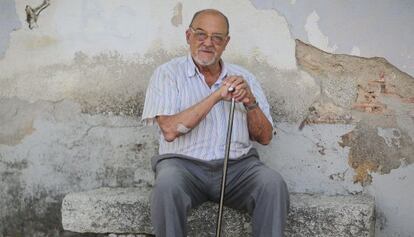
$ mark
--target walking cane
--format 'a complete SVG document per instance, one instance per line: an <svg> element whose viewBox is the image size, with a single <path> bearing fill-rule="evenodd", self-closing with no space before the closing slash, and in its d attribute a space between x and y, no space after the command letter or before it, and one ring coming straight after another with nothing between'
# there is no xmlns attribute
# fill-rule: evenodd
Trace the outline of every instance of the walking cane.
<svg viewBox="0 0 414 237"><path fill-rule="evenodd" d="M223 170L221 186L221 191L220 198L218 215L217 219L216 236L216 237L220 237L221 235L221 226L222 222L223 208L225 189L226 184L227 168L229 156L231 140L232 131L234 115L235 104L235 100L236 99L232 98L229 116L227 131L226 139L225 154L223 165ZM229 92L233 92L234 88L230 87L228 90Z"/></svg>

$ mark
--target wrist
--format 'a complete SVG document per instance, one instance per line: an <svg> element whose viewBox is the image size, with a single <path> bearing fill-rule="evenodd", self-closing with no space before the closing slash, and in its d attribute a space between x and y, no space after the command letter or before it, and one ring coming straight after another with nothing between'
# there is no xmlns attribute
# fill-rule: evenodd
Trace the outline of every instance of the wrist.
<svg viewBox="0 0 414 237"><path fill-rule="evenodd" d="M248 99L248 102L244 102L243 105L246 107L254 106L257 102L255 97L253 95L253 97Z"/></svg>
<svg viewBox="0 0 414 237"><path fill-rule="evenodd" d="M248 111L254 110L254 109L258 108L259 104L256 100L251 100L253 101L246 104L244 104L245 109Z"/></svg>
<svg viewBox="0 0 414 237"><path fill-rule="evenodd" d="M217 90L210 95L210 97L214 100L214 104L215 103L219 102L222 98L221 92L218 90Z"/></svg>

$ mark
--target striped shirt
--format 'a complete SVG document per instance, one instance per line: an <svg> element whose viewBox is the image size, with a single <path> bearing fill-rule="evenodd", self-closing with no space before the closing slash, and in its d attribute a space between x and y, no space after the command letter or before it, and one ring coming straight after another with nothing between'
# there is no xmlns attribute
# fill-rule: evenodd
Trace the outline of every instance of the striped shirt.
<svg viewBox="0 0 414 237"><path fill-rule="evenodd" d="M145 102L142 117L142 121L147 125L156 124L155 116L164 115L173 115L178 113L201 101L219 88L227 75L237 75L242 76L248 83L260 107L270 122L272 123L272 119L269 112L269 105L261 88L258 82L253 75L243 68L239 66L222 62L222 70L218 80L210 88L206 83L204 77L200 72L190 56L176 58L158 67L153 74L146 92ZM188 133L180 136L171 142L167 142L160 131L159 150L159 155L171 153L185 155L204 160L224 159L228 118L230 109L230 102L226 101L220 101L214 105L212 109L202 121ZM232 141L230 148L230 159L235 159L245 154L251 149L252 145L249 136L247 122L247 113L242 103L236 103L233 125Z"/></svg>

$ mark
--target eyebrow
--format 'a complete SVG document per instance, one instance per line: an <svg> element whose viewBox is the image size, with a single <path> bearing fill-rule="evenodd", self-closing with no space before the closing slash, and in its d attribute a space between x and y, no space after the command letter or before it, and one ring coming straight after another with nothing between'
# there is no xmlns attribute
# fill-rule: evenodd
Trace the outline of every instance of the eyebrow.
<svg viewBox="0 0 414 237"><path fill-rule="evenodd" d="M222 33L212 33L210 34L215 35L226 36L226 34ZM199 27L197 28L192 28L195 30L199 30L203 31L207 33L207 31Z"/></svg>

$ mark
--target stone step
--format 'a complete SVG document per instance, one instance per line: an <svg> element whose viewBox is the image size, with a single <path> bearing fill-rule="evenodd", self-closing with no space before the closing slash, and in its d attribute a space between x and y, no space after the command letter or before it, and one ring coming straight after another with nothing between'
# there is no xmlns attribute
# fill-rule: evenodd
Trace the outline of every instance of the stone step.
<svg viewBox="0 0 414 237"><path fill-rule="evenodd" d="M94 190L65 195L62 205L62 224L64 229L69 231L83 233L151 233L149 200L150 188L102 188ZM328 237L334 236L338 237L347 236L374 236L374 225L375 221L374 206L374 201L371 197L364 195L340 196L330 196L303 194L290 194L291 203L286 232L286 236L305 237L313 236ZM189 230L188 236L214 236L215 232L216 219L218 204L206 203L196 209L192 210L188 218ZM246 213L228 208L225 208L223 216L223 236L231 236L238 237L251 236L251 217Z"/></svg>

